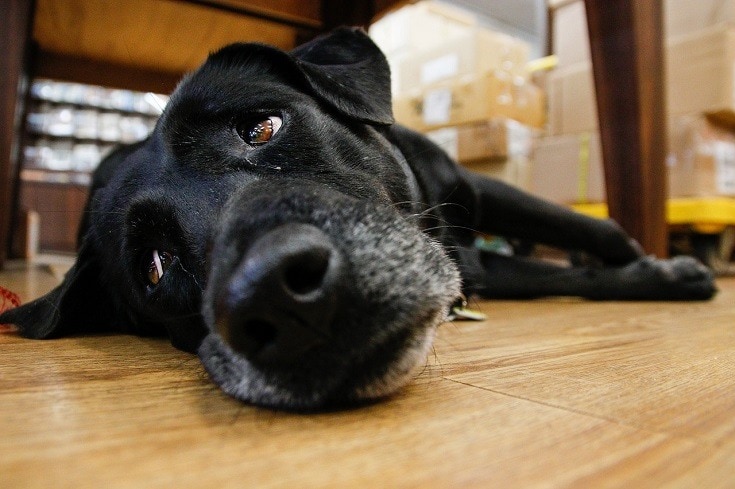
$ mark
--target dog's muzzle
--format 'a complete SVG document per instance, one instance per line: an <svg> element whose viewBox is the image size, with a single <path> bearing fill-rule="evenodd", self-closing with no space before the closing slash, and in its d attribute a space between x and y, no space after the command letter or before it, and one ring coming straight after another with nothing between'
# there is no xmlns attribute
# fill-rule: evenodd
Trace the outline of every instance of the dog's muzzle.
<svg viewBox="0 0 735 489"><path fill-rule="evenodd" d="M295 410L311 410L381 398L393 392L411 379L416 369L424 363L438 325L447 317L448 310L459 294L459 273L438 243L420 231L416 219L402 215L391 205L376 205L316 184L279 184L255 183L232 198L225 209L211 254L210 272L203 302L203 313L209 332L198 352L213 380L229 395L258 405Z"/></svg>

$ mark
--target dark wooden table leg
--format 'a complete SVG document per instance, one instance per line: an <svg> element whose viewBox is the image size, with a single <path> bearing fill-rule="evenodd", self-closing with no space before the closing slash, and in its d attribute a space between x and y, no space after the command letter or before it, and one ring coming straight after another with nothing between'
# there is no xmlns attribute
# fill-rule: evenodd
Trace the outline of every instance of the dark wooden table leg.
<svg viewBox="0 0 735 489"><path fill-rule="evenodd" d="M667 255L667 229L665 217L667 182L665 162L666 152L666 122L663 61L662 11L661 2L657 0L585 0L596 92L609 213L629 234L639 241L647 253L663 256Z"/></svg>
<svg viewBox="0 0 735 489"><path fill-rule="evenodd" d="M21 111L19 106L24 98L24 83L27 48L30 37L33 8L34 1L24 0L9 0L3 3L0 19L0 68L0 269L6 259L9 246L11 230L10 225L14 208L14 198L16 194L16 180L19 155L18 141L20 119L18 116Z"/></svg>

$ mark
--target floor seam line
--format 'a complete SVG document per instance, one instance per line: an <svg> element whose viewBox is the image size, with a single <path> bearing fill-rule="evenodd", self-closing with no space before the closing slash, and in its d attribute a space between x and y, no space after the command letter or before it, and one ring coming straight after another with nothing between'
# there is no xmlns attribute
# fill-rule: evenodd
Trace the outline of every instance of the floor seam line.
<svg viewBox="0 0 735 489"><path fill-rule="evenodd" d="M672 438L689 441L699 446L716 447L716 443L693 437L665 431L654 430L633 424L627 423L621 420L607 417L597 414L547 402L524 397L510 393L476 385L442 376L443 379L451 382L485 391L519 400L525 401L544 406L557 409L575 414L581 415L607 422L623 427L640 431L651 434L661 435Z"/></svg>

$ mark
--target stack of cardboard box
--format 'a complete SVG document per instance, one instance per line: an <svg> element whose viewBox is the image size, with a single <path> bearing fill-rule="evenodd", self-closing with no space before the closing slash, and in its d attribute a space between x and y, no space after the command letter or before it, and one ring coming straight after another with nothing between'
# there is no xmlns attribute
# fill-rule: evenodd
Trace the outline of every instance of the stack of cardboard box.
<svg viewBox="0 0 735 489"><path fill-rule="evenodd" d="M605 200L604 178L584 0L547 0L552 13L552 50L559 60L556 68L546 76L543 90L530 81L526 70L530 49L527 42L480 27L476 17L442 3L427 1L411 4L373 24L369 32L389 58L393 77L394 113L397 121L427 134L464 165L502 179L559 203L597 202ZM669 143L669 188L671 197L690 196L735 195L735 12L735 0L664 0L664 13L667 125Z"/></svg>
<svg viewBox="0 0 735 489"><path fill-rule="evenodd" d="M530 82L526 70L530 49L527 42L481 27L473 16L440 3L425 1L405 7L396 13L380 20L371 27L370 34L387 55L392 69L395 119L400 123L427 134L462 164L522 187L527 187L529 163L535 132L544 127L546 116L546 103L543 91Z"/></svg>
<svg viewBox="0 0 735 489"><path fill-rule="evenodd" d="M732 0L664 0L664 14L667 120L666 122L671 150L669 159L669 189L671 197L690 196L735 195L735 142L732 137L735 117L735 4ZM558 58L558 67L548 77L549 115L548 136L539 140L531 176L531 190L559 202L604 201L604 188L602 184L597 115L584 4L582 0L553 2L553 50ZM559 182L559 153L580 155L565 171L570 174L564 182Z"/></svg>

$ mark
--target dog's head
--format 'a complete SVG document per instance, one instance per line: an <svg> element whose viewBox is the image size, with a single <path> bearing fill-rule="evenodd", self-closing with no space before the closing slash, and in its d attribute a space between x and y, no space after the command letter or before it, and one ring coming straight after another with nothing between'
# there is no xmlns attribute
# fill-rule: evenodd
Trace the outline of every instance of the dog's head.
<svg viewBox="0 0 735 489"><path fill-rule="evenodd" d="M382 54L361 30L341 29L289 53L258 44L231 45L213 54L200 69L186 77L175 91L152 137L122 159L110 181L93 196L87 230L75 265L59 287L42 298L5 314L0 322L15 322L25 336L43 338L90 331L120 330L143 334L166 333L179 348L196 350L213 380L232 396L261 405L293 409L312 409L383 397L403 385L425 360L435 330L460 292L457 269L438 243L421 230L416 212L417 188L405 163L395 153L381 132L392 122L389 69Z"/></svg>

